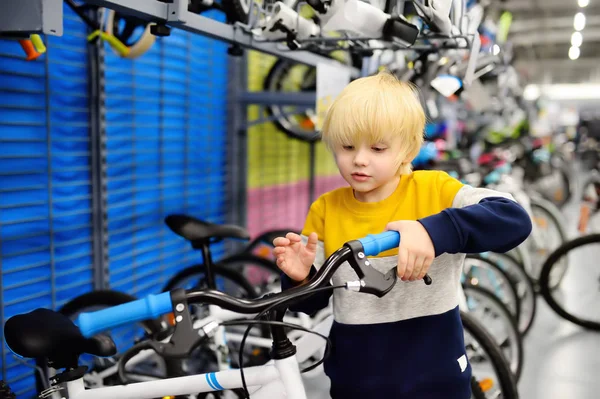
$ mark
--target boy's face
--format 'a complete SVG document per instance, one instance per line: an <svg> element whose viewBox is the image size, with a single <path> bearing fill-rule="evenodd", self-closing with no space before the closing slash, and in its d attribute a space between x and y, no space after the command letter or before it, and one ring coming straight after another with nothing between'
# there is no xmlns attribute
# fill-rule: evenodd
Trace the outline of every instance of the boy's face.
<svg viewBox="0 0 600 399"><path fill-rule="evenodd" d="M334 153L337 165L343 178L349 183L354 190L357 199L371 202L383 200L393 192L397 183L397 172L399 167L398 158L400 147L398 140L371 144L362 142L358 143L339 145L334 149Z"/></svg>

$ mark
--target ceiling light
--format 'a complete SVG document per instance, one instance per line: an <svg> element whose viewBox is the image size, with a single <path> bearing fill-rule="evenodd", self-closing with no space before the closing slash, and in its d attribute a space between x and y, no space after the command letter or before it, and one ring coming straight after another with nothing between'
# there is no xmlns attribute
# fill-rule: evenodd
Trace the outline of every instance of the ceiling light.
<svg viewBox="0 0 600 399"><path fill-rule="evenodd" d="M587 6L589 4L589 0L578 0L578 3L579 7L583 8Z"/></svg>
<svg viewBox="0 0 600 399"><path fill-rule="evenodd" d="M574 28L576 31L580 31L584 29L586 23L586 19L584 14L582 12L578 12L574 17Z"/></svg>
<svg viewBox="0 0 600 399"><path fill-rule="evenodd" d="M580 47L582 43L583 38L581 33L579 32L575 32L572 34L571 41L571 45L574 47Z"/></svg>
<svg viewBox="0 0 600 399"><path fill-rule="evenodd" d="M568 55L571 60L575 60L579 58L580 52L580 51L579 47L570 47Z"/></svg>

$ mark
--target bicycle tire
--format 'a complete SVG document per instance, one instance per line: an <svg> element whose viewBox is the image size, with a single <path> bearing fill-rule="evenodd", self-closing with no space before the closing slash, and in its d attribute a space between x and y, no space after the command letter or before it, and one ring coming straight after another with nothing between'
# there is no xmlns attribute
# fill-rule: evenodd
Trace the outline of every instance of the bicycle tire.
<svg viewBox="0 0 600 399"><path fill-rule="evenodd" d="M469 293L479 296L479 299L483 298L493 304L499 312L511 334L516 344L515 348L517 357L513 359L509 359L505 357L518 383L522 370L524 355L522 339L515 321L506 306L489 290L479 286L467 285L463 287L463 288L468 301ZM502 343L498 343L501 348L503 347Z"/></svg>
<svg viewBox="0 0 600 399"><path fill-rule="evenodd" d="M564 256L574 249L591 244L600 243L600 234L591 234L586 236L576 238L563 244L551 254L543 265L539 280L540 292L545 301L551 307L553 311L563 318L577 325L593 331L600 331L600 323L582 319L571 314L561 307L551 294L556 289L550 286L549 281L553 266Z"/></svg>
<svg viewBox="0 0 600 399"><path fill-rule="evenodd" d="M560 167L561 178L566 189L566 193L565 194L564 199L559 207L561 207L561 208L569 202L572 198L574 190L572 186L572 182L569 175L570 175L568 168L566 165Z"/></svg>
<svg viewBox="0 0 600 399"><path fill-rule="evenodd" d="M514 283L521 301L520 316L517 322L522 338L528 333L535 319L537 312L536 290L529 276L526 272L523 263L518 261L515 257L507 253L490 253L488 256L497 263L504 270L505 270ZM506 261L514 266L507 268L504 265ZM499 259L501 263L496 262Z"/></svg>
<svg viewBox="0 0 600 399"><path fill-rule="evenodd" d="M291 122L277 104L271 104L266 107L267 114L273 118L273 122L279 130L285 133L288 137L306 142L315 142L319 140L320 136L320 132L313 130L298 128L297 124ZM294 66L298 65L298 63L282 59L278 59L270 69L263 83L263 89L266 91L278 92L281 90L283 78Z"/></svg>
<svg viewBox="0 0 600 399"><path fill-rule="evenodd" d="M245 253L250 253L258 246L262 244L267 244L273 246L273 240L278 237L285 237L289 232L293 232L297 234L301 233L296 229L271 229L263 232L258 236L251 241L243 251Z"/></svg>
<svg viewBox="0 0 600 399"><path fill-rule="evenodd" d="M508 308L515 321L519 320L521 304L517 289L513 281L507 273L496 263L478 254L468 254L465 258L465 262L469 259L476 260L485 264L491 269L506 283L507 291L509 298L506 302L499 298L501 301ZM508 305L514 302L514 305L510 306ZM494 293L493 289L489 290Z"/></svg>
<svg viewBox="0 0 600 399"><path fill-rule="evenodd" d="M474 337L488 355L496 373L502 394L502 399L519 399L516 381L514 376L508 364L505 359L501 349L494 340L494 339L478 321L471 315L466 312L460 311L463 328L473 337Z"/></svg>
<svg viewBox="0 0 600 399"><path fill-rule="evenodd" d="M108 307L115 306L130 302L139 299L134 296L119 291L111 290L98 290L83 294L73 299L62 306L58 312L68 317L71 317L76 314L87 308L102 307ZM158 319L151 319L139 322L147 335L152 335L161 331L163 327ZM41 380L39 373L35 373L36 383L36 388L39 393L46 388ZM45 359L35 359L36 365L47 373L48 368Z"/></svg>
<svg viewBox="0 0 600 399"><path fill-rule="evenodd" d="M567 241L567 235L563 225L557 215L557 211L552 209L552 207L556 208L556 206L549 201L542 198L532 198L530 204L532 211L536 208L544 213L552 222L556 227L556 229L560 237L561 243L557 248L552 249L552 251L556 250L561 245ZM527 271L534 285L539 285L539 277L543 266L540 266L538 271L534 270ZM552 287L554 289L559 285L568 267L568 262L563 272L556 282L553 282ZM532 268L536 267L532 264Z"/></svg>
<svg viewBox="0 0 600 399"><path fill-rule="evenodd" d="M220 262L213 265L213 270L215 277L221 276L232 281L245 290L248 295L248 298L253 299L258 298L258 293L250 283L245 279L241 273L230 268L224 267L224 265ZM196 274L204 274L205 264L195 264L184 269L179 272L169 280L163 288L162 292L166 292L171 291L179 286L180 283L186 279Z"/></svg>
<svg viewBox="0 0 600 399"><path fill-rule="evenodd" d="M250 263L275 274L280 275L281 271L275 262L265 258L248 253L242 253L236 254L226 257L219 261L219 264L227 268L229 263Z"/></svg>

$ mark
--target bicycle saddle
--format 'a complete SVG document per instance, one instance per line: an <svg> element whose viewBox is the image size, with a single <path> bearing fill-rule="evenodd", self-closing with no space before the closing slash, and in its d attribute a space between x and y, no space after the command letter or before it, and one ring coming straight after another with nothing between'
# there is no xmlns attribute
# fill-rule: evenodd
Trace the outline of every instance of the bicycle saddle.
<svg viewBox="0 0 600 399"><path fill-rule="evenodd" d="M85 338L79 329L67 316L49 309L40 308L28 313L14 316L8 319L4 327L5 341L13 353L25 358L46 358L53 363L54 368L76 367L78 357L84 353L104 357L115 355L117 351L114 341L106 335L100 335L89 338Z"/></svg>
<svg viewBox="0 0 600 399"><path fill-rule="evenodd" d="M211 242L215 242L221 239L226 238L251 239L247 230L237 225L215 224L203 221L186 215L178 214L166 216L165 221L168 227L175 233L192 242L212 239Z"/></svg>

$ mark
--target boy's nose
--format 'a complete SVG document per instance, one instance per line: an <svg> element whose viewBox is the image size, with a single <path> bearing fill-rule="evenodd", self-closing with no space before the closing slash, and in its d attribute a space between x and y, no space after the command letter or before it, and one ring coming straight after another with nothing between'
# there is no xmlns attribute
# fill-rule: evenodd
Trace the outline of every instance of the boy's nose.
<svg viewBox="0 0 600 399"><path fill-rule="evenodd" d="M364 151L360 150L361 151L357 151L355 157L354 156L354 161L355 165L360 166L366 166L368 163L368 157L366 153Z"/></svg>

